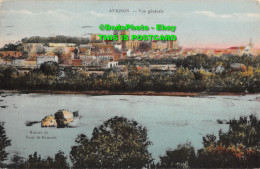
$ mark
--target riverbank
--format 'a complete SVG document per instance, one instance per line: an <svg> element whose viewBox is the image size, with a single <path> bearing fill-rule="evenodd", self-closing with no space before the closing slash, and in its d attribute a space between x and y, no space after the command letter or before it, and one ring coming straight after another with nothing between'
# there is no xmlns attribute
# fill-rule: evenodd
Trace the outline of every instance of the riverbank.
<svg viewBox="0 0 260 169"><path fill-rule="evenodd" d="M32 93L37 94L64 94L83 95L127 95L154 96L181 96L185 97L189 96L190 97L209 96L215 96L213 95L222 96L227 96L225 95L231 96L235 96L244 95L246 94L242 93L232 93L218 92L220 93L214 92L207 93L203 92L161 92L147 91L143 91L123 92L116 92L104 90L102 91L60 91L40 90L32 90L28 91L18 90L0 90L0 93L15 93L28 94ZM248 93L248 94L245 95L254 95L260 94L258 93Z"/></svg>

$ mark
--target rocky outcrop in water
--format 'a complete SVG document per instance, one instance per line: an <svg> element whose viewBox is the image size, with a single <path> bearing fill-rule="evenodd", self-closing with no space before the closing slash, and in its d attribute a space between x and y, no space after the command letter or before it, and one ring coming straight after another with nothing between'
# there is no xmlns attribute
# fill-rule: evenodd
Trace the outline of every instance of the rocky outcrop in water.
<svg viewBox="0 0 260 169"><path fill-rule="evenodd" d="M73 121L74 118L73 113L70 112L65 110L60 110L54 114L56 121L58 125L58 127L62 128L63 127L67 126L69 123L69 122Z"/></svg>
<svg viewBox="0 0 260 169"><path fill-rule="evenodd" d="M41 126L44 127L54 127L63 128L68 126L74 119L78 117L78 112L75 112L71 113L70 111L64 110L59 110L53 115L49 115L44 118L41 122Z"/></svg>
<svg viewBox="0 0 260 169"><path fill-rule="evenodd" d="M57 123L56 120L53 115L49 115L47 116L43 119L42 119L41 123L41 127L57 127Z"/></svg>

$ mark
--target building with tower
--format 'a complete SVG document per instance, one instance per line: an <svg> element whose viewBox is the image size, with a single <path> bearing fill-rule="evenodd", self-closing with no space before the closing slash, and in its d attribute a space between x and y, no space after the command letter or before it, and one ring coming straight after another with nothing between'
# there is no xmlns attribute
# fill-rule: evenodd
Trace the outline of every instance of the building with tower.
<svg viewBox="0 0 260 169"><path fill-rule="evenodd" d="M249 41L248 47L249 45L251 51L253 48L253 46L252 37Z"/></svg>

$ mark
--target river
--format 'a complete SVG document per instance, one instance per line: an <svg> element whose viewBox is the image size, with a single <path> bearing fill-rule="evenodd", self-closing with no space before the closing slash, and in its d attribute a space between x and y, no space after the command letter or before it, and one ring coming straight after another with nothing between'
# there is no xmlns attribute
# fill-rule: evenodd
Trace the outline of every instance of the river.
<svg viewBox="0 0 260 169"><path fill-rule="evenodd" d="M64 95L60 94L56 95L44 94L9 94L3 93L0 97L0 121L4 121L7 135L11 140L11 146L7 148L10 157L16 154L27 158L28 156L36 151L44 157L48 156L52 156L59 150L63 151L68 155L77 135L82 133L87 135L90 138L94 127L101 125L103 121L107 120L115 116L122 116L130 119L134 119L148 129L148 137L154 144L148 148L156 162L161 154L163 156L167 149L174 148L181 143L191 142L193 146L197 149L202 147L202 137L208 134L217 134L220 129L227 131L229 125L225 124L219 124L216 120L228 120L233 118L237 118L242 115L246 116L251 114L255 114L260 118L260 102L255 98L260 98L260 95L230 96L183 97L163 96L140 96L118 95L97 96L79 95ZM74 128L64 128L60 129L54 128L41 128L39 123L28 127L24 124L28 121L39 121L49 114L53 114L60 109L67 109L73 111L79 111L81 118Z"/></svg>

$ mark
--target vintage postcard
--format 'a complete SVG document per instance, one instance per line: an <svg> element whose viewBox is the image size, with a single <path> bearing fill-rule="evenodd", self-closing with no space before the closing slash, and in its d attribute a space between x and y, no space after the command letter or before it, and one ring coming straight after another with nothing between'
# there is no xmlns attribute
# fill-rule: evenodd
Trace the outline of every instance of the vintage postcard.
<svg viewBox="0 0 260 169"><path fill-rule="evenodd" d="M160 1L138 0L131 1L93 0L0 0L0 168L138 168L260 168L260 0L164 0Z"/></svg>

